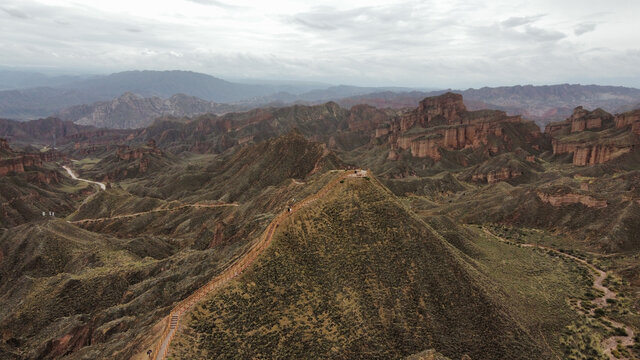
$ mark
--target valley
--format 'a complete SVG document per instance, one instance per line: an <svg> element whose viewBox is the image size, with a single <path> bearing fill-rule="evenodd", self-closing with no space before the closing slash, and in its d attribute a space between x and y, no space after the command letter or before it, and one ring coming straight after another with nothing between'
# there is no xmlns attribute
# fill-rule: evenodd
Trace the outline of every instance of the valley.
<svg viewBox="0 0 640 360"><path fill-rule="evenodd" d="M549 124L544 132L532 121L497 110L469 110L460 94L447 93L423 99L413 110L381 109L366 105L344 108L335 103L273 107L179 119L159 118L146 128L113 130L74 125L55 119L37 120L39 124L5 121L0 152L2 215L0 234L0 324L3 329L0 356L9 359L64 359L321 358L417 358L431 356L453 359L632 359L640 357L637 333L640 328L640 249L636 238L640 209L637 111L615 114L577 107L566 121ZM49 143L56 133L56 148Z"/></svg>

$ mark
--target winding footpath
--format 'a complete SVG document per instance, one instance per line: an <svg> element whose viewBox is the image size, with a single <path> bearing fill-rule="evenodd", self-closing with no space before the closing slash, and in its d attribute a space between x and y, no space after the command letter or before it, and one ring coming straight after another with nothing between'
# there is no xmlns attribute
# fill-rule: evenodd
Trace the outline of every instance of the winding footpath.
<svg viewBox="0 0 640 360"><path fill-rule="evenodd" d="M182 316L197 303L205 297L237 276L254 262L264 251L271 243L274 234L281 222L297 211L322 197L332 188L348 177L363 177L367 176L367 170L356 170L354 171L346 171L326 185L321 190L314 194L309 196L291 207L291 211L286 210L279 214L268 226L263 235L247 252L220 274L176 305L168 316L163 320L166 324L160 342L153 353L155 360L165 360L172 340L178 330Z"/></svg>
<svg viewBox="0 0 640 360"><path fill-rule="evenodd" d="M596 274L593 285L595 289L603 293L603 296L595 298L593 302L600 310L610 304L606 300L616 298L616 293L612 291L603 284L608 275L605 271L601 270L585 260L577 257L546 246L528 243L524 244L515 243L490 232L487 228L482 229L488 235L494 237L503 242L529 248L536 248L555 253L564 257L575 261L587 267ZM626 359L613 356L613 350L617 349L619 343L624 347L633 346L635 343L633 329L629 326L604 317L600 318L609 322L613 328L623 328L626 332L627 336L611 336L603 340L601 344L604 350L604 354L611 360ZM586 312L591 316L595 316L595 307ZM578 307L581 308L581 301L578 301Z"/></svg>
<svg viewBox="0 0 640 360"><path fill-rule="evenodd" d="M75 174L70 168L66 166L62 166L66 171L72 179L80 181L98 185L99 186L101 190L106 190L106 185L103 183L85 179L79 178L75 175Z"/></svg>
<svg viewBox="0 0 640 360"><path fill-rule="evenodd" d="M230 203L208 204L204 204L196 203L194 204L184 204L176 207L168 208L158 208L147 211L135 213L118 215L113 216L109 217L93 218L84 219L80 220L68 221L69 223L78 224L84 224L97 222L117 219L130 218L138 217L147 214L154 213L175 211L187 208L205 208L230 207L236 207L239 205L236 203Z"/></svg>

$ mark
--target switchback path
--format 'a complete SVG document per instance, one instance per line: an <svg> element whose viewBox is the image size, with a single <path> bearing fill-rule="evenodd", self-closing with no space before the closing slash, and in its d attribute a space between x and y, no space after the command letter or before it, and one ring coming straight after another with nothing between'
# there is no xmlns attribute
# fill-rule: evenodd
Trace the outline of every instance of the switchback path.
<svg viewBox="0 0 640 360"><path fill-rule="evenodd" d="M79 178L73 172L70 168L66 166L62 166L70 176L72 179L89 183L98 185L101 189L102 190L106 190L106 185L103 183L85 179Z"/></svg>
<svg viewBox="0 0 640 360"><path fill-rule="evenodd" d="M557 254L575 261L587 267L596 274L593 285L593 287L603 293L604 295L593 300L594 304L601 309L609 305L607 299L616 299L616 293L612 291L602 284L608 275L605 271L601 270L585 260L569 254L565 253L553 248L541 245L528 243L522 244L515 243L490 232L489 230L483 227L483 231L490 236L494 237L501 241L506 243L519 245L523 247L542 249ZM612 327L623 328L626 332L627 336L612 336L604 339L601 344L604 349L604 353L610 360L627 359L615 357L612 352L620 344L624 347L631 346L635 344L633 329L629 326L612 320L608 318L602 317L600 318L611 323ZM590 309L587 313L591 316L595 316L595 309ZM580 307L580 300L578 304Z"/></svg>
<svg viewBox="0 0 640 360"><path fill-rule="evenodd" d="M170 211L174 211L186 208L214 208L221 207L238 206L238 203L230 203L208 204L201 204L197 203L195 204L186 204L175 207L169 208L159 208L143 212L127 214L118 215L110 217L95 218L85 219L80 220L68 221L69 223L78 224L83 224L104 221L116 219L128 218L132 218L140 216L151 213L165 212Z"/></svg>
<svg viewBox="0 0 640 360"><path fill-rule="evenodd" d="M326 185L321 190L292 206L290 212L286 210L279 214L268 226L263 235L246 253L224 271L188 297L176 305L171 312L163 321L166 321L165 329L162 335L161 340L154 352L156 360L164 360L169 350L170 344L178 329L182 316L197 303L206 296L231 280L251 265L266 248L271 244L272 238L277 228L281 222L297 211L322 197L332 188L348 177L365 177L368 171L360 170L354 171L346 171Z"/></svg>

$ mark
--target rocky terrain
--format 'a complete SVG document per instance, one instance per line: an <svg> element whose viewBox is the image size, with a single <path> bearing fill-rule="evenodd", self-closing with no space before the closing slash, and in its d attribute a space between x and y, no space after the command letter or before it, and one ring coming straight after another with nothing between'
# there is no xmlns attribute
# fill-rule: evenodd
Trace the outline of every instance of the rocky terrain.
<svg viewBox="0 0 640 360"><path fill-rule="evenodd" d="M423 100L415 110L394 119L390 124L386 124L389 130L388 136L393 150L410 150L412 157L422 158L441 159L440 149L455 150L470 149L479 150L487 155L495 155L501 152L513 150L517 147L537 148L539 151L540 133L534 123L524 121L519 117L510 117L500 111L478 111L468 112L463 102L462 96L458 94L447 93L440 96ZM391 152L390 158L397 158L397 153Z"/></svg>
<svg viewBox="0 0 640 360"><path fill-rule="evenodd" d="M563 122L549 124L545 129L545 133L550 134L553 139L553 151L554 155L573 153L573 164L580 166L602 164L635 150L640 141L638 129L640 118L637 111L619 114L614 116L600 109L588 111L578 106L571 117Z"/></svg>
<svg viewBox="0 0 640 360"><path fill-rule="evenodd" d="M445 93L421 99L412 109L383 109L361 104L345 108L336 103L259 108L243 112L156 119L148 126L135 129L99 129L51 118L21 123L8 120L0 123L0 161L0 199L3 203L0 224L0 357L10 359L148 359L147 350L162 348L172 310L230 269L240 269L181 315L167 349L170 358L329 358L488 359L632 359L640 356L635 336L640 328L640 278L638 234L640 221L640 160L638 149L639 110L616 113L584 105L543 131L533 122L500 110L475 109L461 94ZM69 178L61 165L69 166L82 178L106 183L105 189ZM272 239L248 265L243 262L268 232ZM55 134L57 151L48 150ZM596 280L592 275L593 267L602 271ZM598 292L606 288L610 301ZM55 211L55 216L42 216L42 212Z"/></svg>

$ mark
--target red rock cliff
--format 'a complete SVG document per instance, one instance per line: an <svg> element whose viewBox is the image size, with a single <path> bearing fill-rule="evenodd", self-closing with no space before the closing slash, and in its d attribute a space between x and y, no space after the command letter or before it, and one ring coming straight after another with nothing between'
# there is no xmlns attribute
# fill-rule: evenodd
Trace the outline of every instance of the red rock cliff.
<svg viewBox="0 0 640 360"><path fill-rule="evenodd" d="M63 158L62 154L54 150L50 150L46 152L34 153L15 152L10 147L5 139L0 139L0 150L3 150L0 154L0 176L4 176L11 173L25 173L25 168L32 167L41 167L43 162L54 161Z"/></svg>
<svg viewBox="0 0 640 360"><path fill-rule="evenodd" d="M389 131L389 141L392 149L410 149L412 156L437 160L441 158L440 149L457 150L468 148L483 149L487 154L491 155L501 151L499 143L508 144L512 140L505 133L504 126L508 123L524 123L520 117L514 116L507 116L504 112L492 110L467 111L463 103L461 95L449 93L440 96L424 99L416 109L393 119ZM533 142L541 137L539 129L532 122L523 135Z"/></svg>

